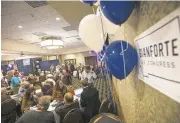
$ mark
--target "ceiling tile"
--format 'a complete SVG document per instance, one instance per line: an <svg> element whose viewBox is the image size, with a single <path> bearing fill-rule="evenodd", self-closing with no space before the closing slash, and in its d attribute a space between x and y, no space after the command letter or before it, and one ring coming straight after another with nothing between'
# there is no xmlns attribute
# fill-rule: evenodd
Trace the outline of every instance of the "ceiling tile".
<svg viewBox="0 0 180 123"><path fill-rule="evenodd" d="M15 13L21 12L29 9L32 9L32 7L28 5L28 4L23 1L2 1L1 4L2 12L1 10L2 15L5 15Z"/></svg>
<svg viewBox="0 0 180 123"><path fill-rule="evenodd" d="M31 43L40 42L43 35L35 35L38 34L47 34L43 36L61 36L64 41L65 48L79 47L80 46L85 45L80 41L82 40L78 40L79 36L77 31L75 30L67 31L62 28L64 27L66 28L71 26L62 16L57 13L55 9L53 9L50 5L46 5L41 7L33 8L25 2L23 1L17 1L13 2L7 1L3 1L2 4L2 28L1 26L2 32L2 39L5 40L10 40L18 42ZM18 24L24 27L22 29L18 28ZM60 19L58 22L55 17L59 17Z"/></svg>

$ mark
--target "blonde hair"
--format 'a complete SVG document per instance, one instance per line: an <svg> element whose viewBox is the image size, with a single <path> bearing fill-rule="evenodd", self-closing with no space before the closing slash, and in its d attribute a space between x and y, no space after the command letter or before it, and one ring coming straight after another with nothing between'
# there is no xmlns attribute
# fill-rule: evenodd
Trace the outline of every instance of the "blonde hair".
<svg viewBox="0 0 180 123"><path fill-rule="evenodd" d="M48 109L51 102L51 96L43 96L39 99L39 103L38 103L41 107L42 110L47 110Z"/></svg>
<svg viewBox="0 0 180 123"><path fill-rule="evenodd" d="M6 89L7 88L3 87L1 89L1 95L4 94L6 94Z"/></svg>

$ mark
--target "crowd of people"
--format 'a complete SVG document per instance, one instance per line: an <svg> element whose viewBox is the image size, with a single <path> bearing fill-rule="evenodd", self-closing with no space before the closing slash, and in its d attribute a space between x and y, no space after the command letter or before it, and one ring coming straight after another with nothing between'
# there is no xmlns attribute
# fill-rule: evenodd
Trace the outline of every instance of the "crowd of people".
<svg viewBox="0 0 180 123"><path fill-rule="evenodd" d="M56 66L54 70L49 71L42 71L39 69L37 75L30 74L28 77L22 75L16 70L10 72L3 76L1 80L1 110L2 108L1 115L1 122L4 123L88 123L90 120L92 118L99 113L101 103L99 99L99 93L97 89L93 85L94 79L98 78L99 70L100 70L97 66L95 67L87 65L88 66L82 66L81 64L76 68L72 63L67 65L60 65ZM77 78L83 87L83 91L79 96L75 95L74 89L73 87L69 88L66 86L72 84L72 77Z"/></svg>

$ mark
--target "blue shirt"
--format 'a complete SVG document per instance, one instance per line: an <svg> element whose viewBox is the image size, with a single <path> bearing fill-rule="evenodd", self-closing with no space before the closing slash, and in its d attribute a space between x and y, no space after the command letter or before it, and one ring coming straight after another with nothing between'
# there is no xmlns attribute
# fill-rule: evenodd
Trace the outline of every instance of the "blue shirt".
<svg viewBox="0 0 180 123"><path fill-rule="evenodd" d="M14 77L16 76L12 77L11 82L11 86L16 86L19 82L20 84L20 80L19 77Z"/></svg>

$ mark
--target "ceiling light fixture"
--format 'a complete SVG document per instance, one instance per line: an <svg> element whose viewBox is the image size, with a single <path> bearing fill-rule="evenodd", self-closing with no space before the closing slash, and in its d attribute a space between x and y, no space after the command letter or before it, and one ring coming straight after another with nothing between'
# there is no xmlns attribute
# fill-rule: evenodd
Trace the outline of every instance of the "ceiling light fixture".
<svg viewBox="0 0 180 123"><path fill-rule="evenodd" d="M23 26L19 25L18 28L23 28Z"/></svg>
<svg viewBox="0 0 180 123"><path fill-rule="evenodd" d="M43 39L42 37L42 42L40 43L41 47L41 48L50 49L54 49L63 48L64 47L64 43L61 39L60 37L44 37Z"/></svg>
<svg viewBox="0 0 180 123"><path fill-rule="evenodd" d="M56 20L59 21L61 19L58 17L56 17Z"/></svg>

